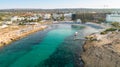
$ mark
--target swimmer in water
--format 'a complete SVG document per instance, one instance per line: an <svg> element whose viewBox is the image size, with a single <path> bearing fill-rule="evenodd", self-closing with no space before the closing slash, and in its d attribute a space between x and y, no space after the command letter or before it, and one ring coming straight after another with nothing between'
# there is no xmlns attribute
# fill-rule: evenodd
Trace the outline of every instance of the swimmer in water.
<svg viewBox="0 0 120 67"><path fill-rule="evenodd" d="M77 33L76 31L74 36L77 36L78 35L78 31Z"/></svg>
<svg viewBox="0 0 120 67"><path fill-rule="evenodd" d="M76 40L78 33L79 32L75 32L74 36L74 40Z"/></svg>

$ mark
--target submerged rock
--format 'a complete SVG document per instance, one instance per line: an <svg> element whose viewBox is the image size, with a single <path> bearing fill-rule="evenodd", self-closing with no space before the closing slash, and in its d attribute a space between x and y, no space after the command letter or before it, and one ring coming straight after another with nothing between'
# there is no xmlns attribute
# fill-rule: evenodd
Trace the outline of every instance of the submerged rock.
<svg viewBox="0 0 120 67"><path fill-rule="evenodd" d="M95 40L97 41L90 41L90 40L85 42L84 46L83 47L84 50L81 56L81 57L84 62L84 66L87 67L119 67L120 65L120 31L119 33L113 32L114 33L106 34L106 37L102 38L102 40L100 41Z"/></svg>

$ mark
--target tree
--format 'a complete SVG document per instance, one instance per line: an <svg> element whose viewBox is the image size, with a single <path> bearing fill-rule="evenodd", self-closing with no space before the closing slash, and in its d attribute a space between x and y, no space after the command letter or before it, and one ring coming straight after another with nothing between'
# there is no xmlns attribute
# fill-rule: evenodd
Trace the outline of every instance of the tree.
<svg viewBox="0 0 120 67"><path fill-rule="evenodd" d="M65 18L63 14L61 18L60 16L60 20L63 21L64 21L64 17Z"/></svg>
<svg viewBox="0 0 120 67"><path fill-rule="evenodd" d="M0 19L1 22L3 20L1 16Z"/></svg>
<svg viewBox="0 0 120 67"><path fill-rule="evenodd" d="M42 19L42 17L39 17L37 20L37 22L41 21Z"/></svg>

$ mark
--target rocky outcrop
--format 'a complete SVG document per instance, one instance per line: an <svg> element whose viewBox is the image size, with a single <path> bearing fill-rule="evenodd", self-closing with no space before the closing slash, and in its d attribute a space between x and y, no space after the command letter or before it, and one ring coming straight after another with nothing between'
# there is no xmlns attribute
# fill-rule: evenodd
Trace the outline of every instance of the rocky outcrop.
<svg viewBox="0 0 120 67"><path fill-rule="evenodd" d="M92 40L90 40L86 41L83 47L84 50L81 56L81 57L84 62L84 66L87 67L119 67L120 65L120 32L112 32L114 33L106 34L104 38L101 38L103 39L99 41L95 40L90 41Z"/></svg>
<svg viewBox="0 0 120 67"><path fill-rule="evenodd" d="M48 27L45 25L34 25L26 27L25 27L18 29L10 31L8 29L7 32L5 32L4 31L4 29L2 33L1 31L0 34L1 34L0 37L0 47L7 45L12 42L20 39L21 38L22 38L33 33L38 31L43 30ZM4 35L3 33L4 32Z"/></svg>

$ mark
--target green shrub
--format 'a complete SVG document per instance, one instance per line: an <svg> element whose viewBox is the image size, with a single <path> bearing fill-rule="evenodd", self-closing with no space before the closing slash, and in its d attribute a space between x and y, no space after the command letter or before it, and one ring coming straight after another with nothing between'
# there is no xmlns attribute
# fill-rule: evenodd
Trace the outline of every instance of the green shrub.
<svg viewBox="0 0 120 67"><path fill-rule="evenodd" d="M118 29L114 28L109 28L104 31L116 31Z"/></svg>
<svg viewBox="0 0 120 67"><path fill-rule="evenodd" d="M114 28L109 28L104 31L99 34L106 34L111 31L116 31L118 29Z"/></svg>
<svg viewBox="0 0 120 67"><path fill-rule="evenodd" d="M103 35L108 33L105 31L104 31L99 34L103 34Z"/></svg>
<svg viewBox="0 0 120 67"><path fill-rule="evenodd" d="M120 23L118 22L114 22L110 24L115 28L120 28Z"/></svg>
<svg viewBox="0 0 120 67"><path fill-rule="evenodd" d="M24 25L24 23L22 22L20 23L18 24L20 25Z"/></svg>

